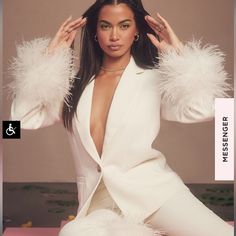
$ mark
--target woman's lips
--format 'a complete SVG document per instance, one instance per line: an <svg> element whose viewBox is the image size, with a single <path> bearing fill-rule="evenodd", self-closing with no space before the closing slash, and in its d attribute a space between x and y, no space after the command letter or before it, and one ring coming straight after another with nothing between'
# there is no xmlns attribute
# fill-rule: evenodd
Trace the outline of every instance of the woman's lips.
<svg viewBox="0 0 236 236"><path fill-rule="evenodd" d="M113 51L118 51L121 47L121 45L109 45L108 47Z"/></svg>

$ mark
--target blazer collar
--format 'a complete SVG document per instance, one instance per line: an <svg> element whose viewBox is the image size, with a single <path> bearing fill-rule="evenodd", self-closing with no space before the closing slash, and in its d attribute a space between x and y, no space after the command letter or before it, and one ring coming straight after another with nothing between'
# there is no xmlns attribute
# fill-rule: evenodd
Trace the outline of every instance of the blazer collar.
<svg viewBox="0 0 236 236"><path fill-rule="evenodd" d="M77 107L77 113L78 121L76 118L76 127L74 127L74 133L78 128L79 135L84 147L93 159L98 163L102 161L111 145L108 145L115 134L123 123L128 112L132 107L135 101L135 98L141 88L141 83L136 80L141 77L141 75L145 70L137 66L135 62L133 57L131 56L130 60L126 68L123 73L117 86L112 100L108 114L103 145L103 149L101 159L98 153L90 132L90 120L91 114L92 100L94 85L94 76L91 78L89 83L83 92Z"/></svg>

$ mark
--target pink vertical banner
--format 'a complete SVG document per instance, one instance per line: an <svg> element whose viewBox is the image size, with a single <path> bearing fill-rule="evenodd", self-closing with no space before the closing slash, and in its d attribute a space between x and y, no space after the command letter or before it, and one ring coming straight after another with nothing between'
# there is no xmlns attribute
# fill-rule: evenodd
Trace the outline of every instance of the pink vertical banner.
<svg viewBox="0 0 236 236"><path fill-rule="evenodd" d="M215 101L215 180L234 180L234 98L216 98Z"/></svg>

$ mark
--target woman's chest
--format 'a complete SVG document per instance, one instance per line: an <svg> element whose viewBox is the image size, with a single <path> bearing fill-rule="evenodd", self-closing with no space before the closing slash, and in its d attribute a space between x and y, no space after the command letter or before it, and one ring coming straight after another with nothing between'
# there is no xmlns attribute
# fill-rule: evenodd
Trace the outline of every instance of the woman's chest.
<svg viewBox="0 0 236 236"><path fill-rule="evenodd" d="M95 145L100 156L103 151L104 147L108 147L112 140L116 143L116 137L122 140L127 138L131 141L134 137L143 140L143 137L147 136L149 137L144 139L149 142L157 133L160 125L160 96L155 81L151 76L147 76L146 73L134 73L129 72L124 74L120 80L108 87L103 84L95 86L96 79L92 79L84 91L80 99L77 109L78 129L82 140L87 143L91 143L91 148L95 150L94 147Z"/></svg>
<svg viewBox="0 0 236 236"><path fill-rule="evenodd" d="M98 128L97 126L104 129L106 125L106 122L110 108L115 91L119 82L119 79L109 79L103 80L99 78L95 79L94 84L92 91L91 113L90 120L90 129L91 133Z"/></svg>
<svg viewBox="0 0 236 236"><path fill-rule="evenodd" d="M95 78L94 83L92 90L91 108L89 124L90 132L92 138L99 154L101 154L102 150L104 137L105 135L107 119L109 114L109 112L115 92L120 80L120 76L114 76L109 77L105 77L107 78L99 77Z"/></svg>
<svg viewBox="0 0 236 236"><path fill-rule="evenodd" d="M133 84L125 83L124 78L121 82L119 78L112 80L103 80L95 79L93 85L91 93L91 103L90 118L89 122L91 135L94 139L99 138L101 143L106 131L108 119L113 120L115 115L115 119L119 122L125 121L125 123L129 123L129 127L137 128L141 125L153 125L150 123L151 119L154 123L159 122L160 110L160 98L157 86L154 80L149 77L141 77L140 75L139 79L133 80ZM110 118L110 112L112 113Z"/></svg>

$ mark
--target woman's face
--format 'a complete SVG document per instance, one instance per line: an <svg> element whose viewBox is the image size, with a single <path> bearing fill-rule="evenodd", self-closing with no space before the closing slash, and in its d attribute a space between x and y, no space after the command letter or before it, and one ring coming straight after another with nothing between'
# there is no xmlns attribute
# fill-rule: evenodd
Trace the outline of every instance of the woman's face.
<svg viewBox="0 0 236 236"><path fill-rule="evenodd" d="M138 33L137 30L133 12L126 4L121 3L117 5L107 5L103 7L100 11L98 19L97 28L97 36L98 42L103 51L107 56L114 57L119 57L129 53L136 34Z"/></svg>

